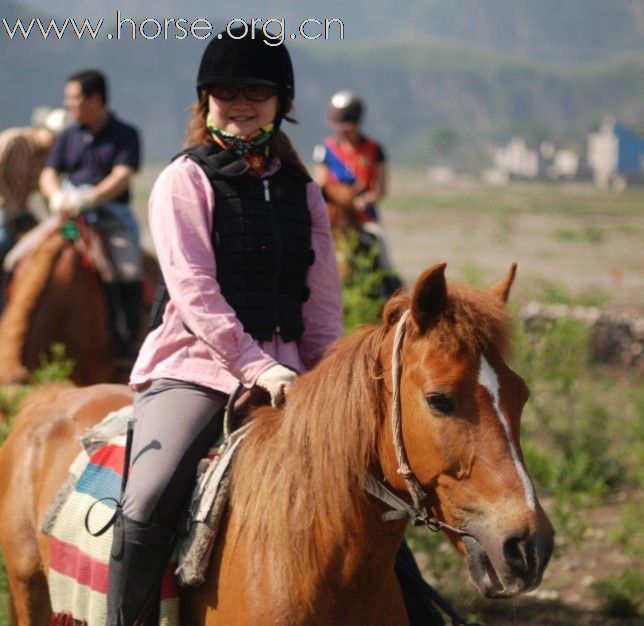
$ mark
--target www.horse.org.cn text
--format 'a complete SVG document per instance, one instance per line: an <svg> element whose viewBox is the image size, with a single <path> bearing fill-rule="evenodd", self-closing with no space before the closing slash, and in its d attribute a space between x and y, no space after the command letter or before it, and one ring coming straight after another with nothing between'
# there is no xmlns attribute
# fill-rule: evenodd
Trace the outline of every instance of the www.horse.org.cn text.
<svg viewBox="0 0 644 626"><path fill-rule="evenodd" d="M187 39L205 40L218 35L219 31L224 30L232 37L240 39L263 35L265 44L269 46L278 46L289 40L345 40L345 24L340 18L305 18L296 23L295 29L289 30L285 18L233 18L223 26L218 26L207 18L176 18L172 17L133 19L122 15L121 10L116 10L116 17L112 31L108 32L104 17L95 20L70 18L18 18L12 21L5 18L0 19L0 36L5 35L11 40L27 40L31 38L54 39L62 40L66 33L72 38L94 40L102 39L113 40L174 40L181 41ZM241 27L241 33L230 32Z"/></svg>

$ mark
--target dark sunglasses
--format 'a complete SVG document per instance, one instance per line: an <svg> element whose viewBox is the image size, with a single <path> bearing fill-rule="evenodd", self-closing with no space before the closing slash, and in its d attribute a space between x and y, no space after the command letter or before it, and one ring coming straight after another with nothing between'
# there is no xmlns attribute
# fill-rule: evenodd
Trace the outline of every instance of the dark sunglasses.
<svg viewBox="0 0 644 626"><path fill-rule="evenodd" d="M271 85L235 84L220 84L208 87L208 92L215 98L224 101L232 101L238 98L241 93L245 99L254 102L263 102L268 100L277 94L277 88Z"/></svg>

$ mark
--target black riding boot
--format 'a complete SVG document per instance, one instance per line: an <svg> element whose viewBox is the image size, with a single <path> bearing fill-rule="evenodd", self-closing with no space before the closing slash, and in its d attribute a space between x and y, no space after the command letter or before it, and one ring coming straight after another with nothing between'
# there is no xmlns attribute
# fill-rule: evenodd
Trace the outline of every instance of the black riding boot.
<svg viewBox="0 0 644 626"><path fill-rule="evenodd" d="M111 331L115 357L119 359L126 359L135 357L138 349L138 338L141 322L142 294L142 283L137 281L132 283L113 283L105 285L108 306Z"/></svg>
<svg viewBox="0 0 644 626"><path fill-rule="evenodd" d="M126 325L129 337L130 344L130 350L134 350L136 355L137 343L141 326L141 317L143 301L143 289L142 284L139 280L138 282L120 283L118 287L121 303L125 316Z"/></svg>
<svg viewBox="0 0 644 626"><path fill-rule="evenodd" d="M444 619L434 604L435 600L431 597L439 594L424 580L412 553L407 544L403 542L396 557L395 570L401 589L410 626L444 626Z"/></svg>
<svg viewBox="0 0 644 626"><path fill-rule="evenodd" d="M132 626L140 624L158 624L158 613L161 583L163 572L169 561L176 538L176 529L166 524L147 524L134 521L119 513L114 528L114 536L109 567L109 582L107 598L107 617L106 626Z"/></svg>

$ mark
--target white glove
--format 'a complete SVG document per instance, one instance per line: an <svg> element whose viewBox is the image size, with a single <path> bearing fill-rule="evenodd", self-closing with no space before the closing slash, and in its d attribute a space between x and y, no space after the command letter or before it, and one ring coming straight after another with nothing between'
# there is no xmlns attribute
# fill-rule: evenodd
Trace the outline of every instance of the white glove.
<svg viewBox="0 0 644 626"><path fill-rule="evenodd" d="M93 207L93 188L78 190L73 188L68 190L58 189L52 196L49 203L49 207L52 213L57 214L77 215L81 211Z"/></svg>
<svg viewBox="0 0 644 626"><path fill-rule="evenodd" d="M72 211L72 207L71 202L69 195L65 192L59 188L52 196L49 202L50 211L54 214L68 213Z"/></svg>
<svg viewBox="0 0 644 626"><path fill-rule="evenodd" d="M92 208L93 204L93 188L84 188L86 189L75 190L68 192L69 203L72 213L77 214L84 210Z"/></svg>
<svg viewBox="0 0 644 626"><path fill-rule="evenodd" d="M275 364L259 375L256 381L257 386L261 387L270 394L272 407L280 407L284 403L286 390L298 376L297 372L290 369L279 364Z"/></svg>

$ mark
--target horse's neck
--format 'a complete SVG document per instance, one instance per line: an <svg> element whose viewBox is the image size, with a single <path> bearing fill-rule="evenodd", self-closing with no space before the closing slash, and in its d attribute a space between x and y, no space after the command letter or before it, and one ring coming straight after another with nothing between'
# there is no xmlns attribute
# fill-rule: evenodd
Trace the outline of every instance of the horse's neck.
<svg viewBox="0 0 644 626"><path fill-rule="evenodd" d="M310 584L313 600L310 612L323 624L359 624L406 625L407 621L400 590L395 578L394 561L404 536L405 523L386 523L381 520L382 506L369 498L343 536L335 538L328 546L326 569L311 574ZM310 623L303 619L302 624Z"/></svg>
<svg viewBox="0 0 644 626"><path fill-rule="evenodd" d="M284 622L284 616L288 616L288 624L295 626L335 626L340 623L358 625L376 623L383 626L407 626L408 622L393 567L395 557L403 538L405 525L401 522L385 523L381 521L382 506L369 497L340 537L324 532L324 520L317 520L323 557L320 568L305 568L294 589L274 589L270 559L263 560L260 570L256 569L255 549L240 539L239 530L244 522L233 514L226 524L225 542L219 543L207 582L187 597L182 596L183 610L194 619L203 626L240 625L266 626Z"/></svg>
<svg viewBox="0 0 644 626"><path fill-rule="evenodd" d="M326 545L326 561L320 571L311 571L302 597L294 600L292 611L301 613L301 620L291 622L295 624L311 624L314 615L314 624L331 626L339 623L358 624L406 625L407 621L400 591L396 582L393 564L404 535L405 524L400 522L386 523L381 520L382 506L369 497L340 537L327 536L323 540Z"/></svg>
<svg viewBox="0 0 644 626"><path fill-rule="evenodd" d="M402 541L406 524L402 522L383 522L381 516L385 509L382 504L374 500L370 495L365 501L358 515L343 537L338 537L336 546L342 549L344 553L343 576L357 580L365 575L369 578L373 577L375 572L383 572L392 567L394 559Z"/></svg>

